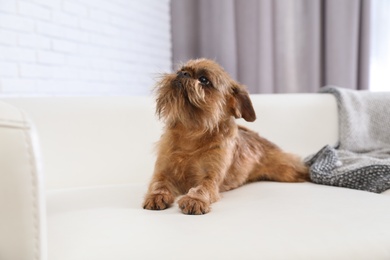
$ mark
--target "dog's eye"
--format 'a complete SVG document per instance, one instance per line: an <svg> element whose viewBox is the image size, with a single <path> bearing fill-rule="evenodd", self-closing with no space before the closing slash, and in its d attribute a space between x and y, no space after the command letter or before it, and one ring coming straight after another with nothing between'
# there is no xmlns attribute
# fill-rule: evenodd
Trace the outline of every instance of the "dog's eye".
<svg viewBox="0 0 390 260"><path fill-rule="evenodd" d="M198 78L199 82L203 85L207 85L211 83L210 82L205 76L202 76Z"/></svg>

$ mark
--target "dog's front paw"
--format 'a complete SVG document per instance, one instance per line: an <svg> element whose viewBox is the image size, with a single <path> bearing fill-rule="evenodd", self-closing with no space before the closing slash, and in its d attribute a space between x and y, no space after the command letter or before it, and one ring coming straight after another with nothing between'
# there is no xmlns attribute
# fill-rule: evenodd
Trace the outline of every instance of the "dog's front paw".
<svg viewBox="0 0 390 260"><path fill-rule="evenodd" d="M178 202L178 204L181 210L184 214L195 215L199 215L208 213L210 210L210 204L205 202L198 199L193 198L187 195L184 195Z"/></svg>
<svg viewBox="0 0 390 260"><path fill-rule="evenodd" d="M151 194L147 195L143 204L143 208L145 209L152 210L162 210L167 208L173 203L174 199L174 197L170 194L162 193L160 194Z"/></svg>

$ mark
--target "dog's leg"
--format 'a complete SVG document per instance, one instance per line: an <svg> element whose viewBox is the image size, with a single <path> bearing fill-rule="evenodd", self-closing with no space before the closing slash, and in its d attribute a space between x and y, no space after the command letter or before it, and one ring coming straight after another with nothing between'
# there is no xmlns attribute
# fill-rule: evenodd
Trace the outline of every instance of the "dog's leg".
<svg viewBox="0 0 390 260"><path fill-rule="evenodd" d="M155 174L152 180L145 198L143 205L143 209L156 210L162 210L170 207L174 200L177 195L173 186L164 176L163 174Z"/></svg>
<svg viewBox="0 0 390 260"><path fill-rule="evenodd" d="M275 168L274 173L271 177L272 180L283 182L304 182L310 180L309 175L309 169L298 156L289 153L281 152L279 156L279 165L275 164Z"/></svg>
<svg viewBox="0 0 390 260"><path fill-rule="evenodd" d="M200 159L204 164L198 168L198 172L199 180L198 185L190 189L178 202L179 207L184 214L197 215L204 214L209 212L211 203L217 202L220 198L219 188L225 177L228 165L230 158L224 153L221 157L221 153L217 153L214 155L208 154L206 158Z"/></svg>
<svg viewBox="0 0 390 260"><path fill-rule="evenodd" d="M274 157L265 158L263 162L248 178L248 182L251 182L261 180L266 180L282 182L304 182L310 180L309 175L308 167L296 156L292 154L281 152L275 153Z"/></svg>
<svg viewBox="0 0 390 260"><path fill-rule="evenodd" d="M217 184L213 179L205 178L201 183L201 184L196 187L190 189L187 194L182 197L178 202L180 208L184 214L197 215L208 213L210 210L210 204L216 201L220 198L219 193L219 189Z"/></svg>

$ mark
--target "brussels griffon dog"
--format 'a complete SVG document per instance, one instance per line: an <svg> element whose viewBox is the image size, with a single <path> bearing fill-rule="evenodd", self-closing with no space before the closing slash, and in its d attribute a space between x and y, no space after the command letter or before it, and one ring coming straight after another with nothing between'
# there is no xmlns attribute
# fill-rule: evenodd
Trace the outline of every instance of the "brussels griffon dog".
<svg viewBox="0 0 390 260"><path fill-rule="evenodd" d="M156 113L165 123L164 132L158 144L158 151L154 173L143 204L144 209L155 210L162 210L168 208L174 201L177 196L184 195L178 201L179 207L184 214L204 214L209 212L211 203L216 202L220 197L220 192L227 191L238 187L246 183L262 180L286 182L301 182L309 180L307 166L296 156L282 151L279 147L252 131L236 124L235 118L241 118L251 122L255 120L256 116L249 96L244 86L236 82L216 62L206 59L196 59L188 62L175 73L164 75L155 87L156 97Z"/></svg>

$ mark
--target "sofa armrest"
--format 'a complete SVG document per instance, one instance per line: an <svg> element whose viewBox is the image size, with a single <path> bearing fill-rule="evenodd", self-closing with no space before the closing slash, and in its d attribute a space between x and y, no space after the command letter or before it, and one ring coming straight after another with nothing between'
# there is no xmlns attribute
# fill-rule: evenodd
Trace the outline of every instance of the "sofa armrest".
<svg viewBox="0 0 390 260"><path fill-rule="evenodd" d="M47 252L46 225L46 218L44 194L42 173L39 166L36 137L32 126L20 110L8 104L0 102L0 259L22 259L41 260L46 259Z"/></svg>

